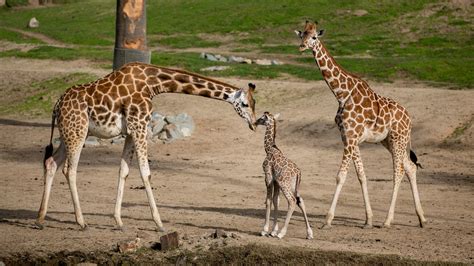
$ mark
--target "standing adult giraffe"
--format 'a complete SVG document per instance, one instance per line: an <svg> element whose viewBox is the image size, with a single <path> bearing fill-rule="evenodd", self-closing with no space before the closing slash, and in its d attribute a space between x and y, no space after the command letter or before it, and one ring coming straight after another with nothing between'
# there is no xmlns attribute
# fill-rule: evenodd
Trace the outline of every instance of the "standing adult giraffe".
<svg viewBox="0 0 474 266"><path fill-rule="evenodd" d="M372 210L370 204L366 178L359 149L359 145L364 142L376 143L380 142L392 153L393 165L393 190L391 202L387 217L384 223L384 227L389 227L393 219L398 190L405 173L408 177L410 182L416 210L421 228L426 223L420 201L416 180L417 160L415 153L410 149L411 143L410 135L411 131L411 120L406 109L393 100L376 94L364 80L348 72L338 65L319 39L325 30L317 31L317 23L306 21L304 31L295 31L302 41L298 49L302 52L308 49L313 50L313 55L324 79L338 101L339 106L335 120L340 130L344 147L342 162L336 178L337 184L331 206L327 214L326 223L322 228L330 228L333 220L338 199L343 185L346 179L349 163L353 161L362 189L366 213L365 228L372 228ZM410 159L408 155L408 150L410 150Z"/></svg>
<svg viewBox="0 0 474 266"><path fill-rule="evenodd" d="M238 115L245 119L251 129L255 131L255 102L253 96L255 85L250 83L248 88L240 89L236 87L210 78L180 70L161 67L140 63L130 63L104 77L90 83L71 87L60 97L55 106L52 118L52 124L50 144L46 148L44 162L44 192L36 223L41 229L46 215L51 188L56 170L64 163L63 172L68 181L72 196L77 224L83 229L87 226L84 221L81 210L76 185L76 175L80 154L87 135L92 135L102 138L111 138L122 134L126 136L121 162L114 216L118 227L122 229L121 206L125 181L129 172L129 167L134 152L136 152L141 176L145 188L153 219L159 230L164 231L163 225L158 212L150 184L150 174L147 151L147 125L151 117L153 96L163 93L179 93L197 95L225 101L232 104ZM56 122L60 133L61 144L53 155L52 139Z"/></svg>

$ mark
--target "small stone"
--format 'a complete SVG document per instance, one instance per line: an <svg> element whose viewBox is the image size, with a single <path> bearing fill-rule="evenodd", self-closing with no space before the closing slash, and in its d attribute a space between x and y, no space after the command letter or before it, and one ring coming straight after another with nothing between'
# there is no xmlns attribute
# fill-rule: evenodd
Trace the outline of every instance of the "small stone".
<svg viewBox="0 0 474 266"><path fill-rule="evenodd" d="M200 69L202 71L220 71L225 70L229 68L229 66L210 66L212 67L208 67Z"/></svg>
<svg viewBox="0 0 474 266"><path fill-rule="evenodd" d="M87 147L91 147L100 145L100 144L97 137L93 136L88 136L84 144Z"/></svg>
<svg viewBox="0 0 474 266"><path fill-rule="evenodd" d="M119 242L117 245L119 253L124 253L135 252L140 246L140 242L142 241L138 237L133 240Z"/></svg>
<svg viewBox="0 0 474 266"><path fill-rule="evenodd" d="M28 28L38 28L39 26L39 21L34 17L30 19L27 25Z"/></svg>
<svg viewBox="0 0 474 266"><path fill-rule="evenodd" d="M55 145L59 145L61 142L61 138L60 137L56 137L55 139L54 137L53 144Z"/></svg>
<svg viewBox="0 0 474 266"><path fill-rule="evenodd" d="M174 249L178 247L179 245L179 239L178 234L177 232L173 232L168 234L167 234L160 237L161 249L162 251Z"/></svg>
<svg viewBox="0 0 474 266"><path fill-rule="evenodd" d="M260 65L272 65L272 64L271 60L263 59L257 59L256 61L255 59L255 64Z"/></svg>
<svg viewBox="0 0 474 266"><path fill-rule="evenodd" d="M250 59L244 58L243 63L248 64L252 64L252 60Z"/></svg>
<svg viewBox="0 0 474 266"><path fill-rule="evenodd" d="M364 16L368 14L368 11L361 9L357 9L359 10L355 10L354 9L353 14L358 17Z"/></svg>
<svg viewBox="0 0 474 266"><path fill-rule="evenodd" d="M121 136L118 136L116 137L111 140L111 144L123 144L125 141L125 137Z"/></svg>
<svg viewBox="0 0 474 266"><path fill-rule="evenodd" d="M284 63L280 61L276 60L271 60L271 64L274 65L283 65Z"/></svg>
<svg viewBox="0 0 474 266"><path fill-rule="evenodd" d="M200 58L201 58L205 59L206 57L206 53L202 52L201 51Z"/></svg>

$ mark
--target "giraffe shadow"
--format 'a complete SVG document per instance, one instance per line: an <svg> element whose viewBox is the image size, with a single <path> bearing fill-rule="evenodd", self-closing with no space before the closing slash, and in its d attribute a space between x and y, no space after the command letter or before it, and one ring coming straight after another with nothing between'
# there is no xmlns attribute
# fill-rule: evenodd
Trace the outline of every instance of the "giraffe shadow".
<svg viewBox="0 0 474 266"><path fill-rule="evenodd" d="M0 124L3 125L19 126L32 127L51 127L51 123L47 123L31 122L22 121L10 119L6 119L0 118Z"/></svg>

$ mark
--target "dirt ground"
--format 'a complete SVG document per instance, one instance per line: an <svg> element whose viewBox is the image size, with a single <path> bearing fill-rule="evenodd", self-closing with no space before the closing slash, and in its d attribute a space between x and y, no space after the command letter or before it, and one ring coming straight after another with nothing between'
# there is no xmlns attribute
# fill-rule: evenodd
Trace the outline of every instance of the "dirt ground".
<svg viewBox="0 0 474 266"><path fill-rule="evenodd" d="M343 251L382 255L393 254L412 259L428 261L454 261L474 264L474 161L472 125L454 139L448 137L460 126L470 122L474 116L474 91L450 90L404 81L389 84L369 82L375 91L398 101L408 109L414 120L412 143L424 168L418 171L418 181L422 205L429 222L426 228L419 228L409 184L405 179L399 193L393 226L389 230L381 227L388 210L392 189L392 168L390 154L380 145L364 144L361 148L373 211L375 229L362 229L365 215L361 189L352 167L340 197L332 230L320 230L335 189L335 178L342 154L340 135L333 121L338 104L324 82L304 82L288 79L284 80L252 80L257 86L257 114L267 111L282 113L278 122L277 144L284 153L299 165L303 173L301 189L315 236L314 240L306 240L304 222L300 212L295 212L286 237L281 240L259 236L264 220L265 185L261 165L265 156L263 145L263 127L252 133L229 104L200 97L168 94L158 96L154 101L159 112L166 114L189 113L197 125L192 137L169 144L149 143L149 155L153 190L161 217L168 232L177 231L183 238L181 248L193 251L206 250L213 246L235 246L257 244L325 251ZM49 142L50 119L32 119L16 116L0 117L0 258L22 253L40 256L61 251L110 251L117 242L139 236L145 246L151 246L163 234L155 231L144 190L135 188L142 186L135 161L126 184L122 214L127 231L116 231L113 215L120 157L122 146L105 143L97 147L84 147L78 171L78 190L85 219L89 226L88 231L80 231L74 217L72 201L66 180L60 172L56 174L44 231L35 229L34 224L43 191L42 168L43 147ZM0 89L4 103L13 87L69 72L102 72L84 61L61 68L62 61L48 61L0 59ZM206 238L216 228L239 235L225 241ZM238 86L246 86L248 79L223 79ZM280 215L282 224L286 209L286 202L282 199Z"/></svg>

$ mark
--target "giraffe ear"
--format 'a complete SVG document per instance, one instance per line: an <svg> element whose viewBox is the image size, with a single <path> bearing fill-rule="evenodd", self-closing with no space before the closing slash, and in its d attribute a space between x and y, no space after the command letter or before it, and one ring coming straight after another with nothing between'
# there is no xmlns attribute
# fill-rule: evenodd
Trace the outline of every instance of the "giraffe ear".
<svg viewBox="0 0 474 266"><path fill-rule="evenodd" d="M252 92L255 91L256 87L256 85L252 83L249 83L248 86L249 88Z"/></svg>
<svg viewBox="0 0 474 266"><path fill-rule="evenodd" d="M318 37L322 36L324 34L325 30L323 29L321 29L318 33Z"/></svg>
<svg viewBox="0 0 474 266"><path fill-rule="evenodd" d="M275 120L279 118L280 117L280 113L278 113L273 116Z"/></svg>
<svg viewBox="0 0 474 266"><path fill-rule="evenodd" d="M294 31L297 36L300 37L301 37L302 33L301 31L297 30Z"/></svg>

